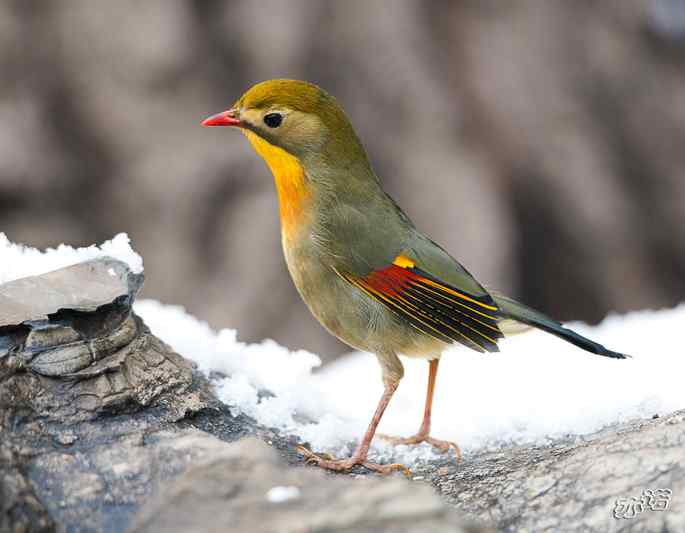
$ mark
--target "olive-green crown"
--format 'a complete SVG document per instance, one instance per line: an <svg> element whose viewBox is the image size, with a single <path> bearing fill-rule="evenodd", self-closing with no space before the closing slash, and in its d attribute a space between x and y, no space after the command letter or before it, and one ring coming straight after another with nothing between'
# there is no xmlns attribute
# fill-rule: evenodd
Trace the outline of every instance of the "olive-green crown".
<svg viewBox="0 0 685 533"><path fill-rule="evenodd" d="M315 113L334 102L334 98L329 95L321 88L311 83L297 80L277 79L264 81L253 86L238 100L237 104L241 107L253 109L261 109L277 105L283 105L302 112Z"/></svg>

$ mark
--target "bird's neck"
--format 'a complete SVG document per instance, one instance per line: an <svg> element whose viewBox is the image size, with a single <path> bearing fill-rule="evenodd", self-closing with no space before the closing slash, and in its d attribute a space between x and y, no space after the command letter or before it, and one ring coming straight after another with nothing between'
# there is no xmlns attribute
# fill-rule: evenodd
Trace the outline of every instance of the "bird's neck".
<svg viewBox="0 0 685 533"><path fill-rule="evenodd" d="M280 217L283 236L286 241L294 238L305 222L304 218L312 196L312 191L307 182L303 166L298 159L281 148L273 145L249 130L243 130L257 153L262 157L273 174L278 196Z"/></svg>

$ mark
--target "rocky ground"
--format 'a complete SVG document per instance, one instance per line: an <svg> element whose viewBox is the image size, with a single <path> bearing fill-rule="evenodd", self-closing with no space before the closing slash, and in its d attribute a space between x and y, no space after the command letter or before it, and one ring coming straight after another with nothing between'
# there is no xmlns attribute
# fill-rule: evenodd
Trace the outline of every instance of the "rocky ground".
<svg viewBox="0 0 685 533"><path fill-rule="evenodd" d="M528 445L467 454L460 466L446 459L414 465L411 481L398 474L389 480L359 471L349 475L331 475L303 466L294 448L296 437L284 437L242 415L235 416L216 399L209 382L195 371L190 363L157 338L130 311L141 280L120 263L98 260L45 275L0 285L0 532L58 531L139 532L290 531L685 531L685 410L649 420L621 423L589 436L558 441L545 446ZM133 319L136 333L122 346L122 328ZM70 289L77 278L84 283L77 300ZM670 489L668 493L643 494L643 490Z"/></svg>

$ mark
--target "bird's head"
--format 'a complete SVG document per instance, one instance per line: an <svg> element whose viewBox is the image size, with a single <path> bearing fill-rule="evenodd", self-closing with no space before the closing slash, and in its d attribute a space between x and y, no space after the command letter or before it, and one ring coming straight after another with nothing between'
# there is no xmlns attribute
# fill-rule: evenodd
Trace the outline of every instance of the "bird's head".
<svg viewBox="0 0 685 533"><path fill-rule="evenodd" d="M257 151L264 157L264 151L273 147L280 148L304 164L311 160L337 161L343 164L347 161L362 158L366 163L366 155L345 114L336 99L314 84L302 81L281 79L261 82L251 88L228 110L205 119L202 124L206 126L231 126L239 128L244 132Z"/></svg>

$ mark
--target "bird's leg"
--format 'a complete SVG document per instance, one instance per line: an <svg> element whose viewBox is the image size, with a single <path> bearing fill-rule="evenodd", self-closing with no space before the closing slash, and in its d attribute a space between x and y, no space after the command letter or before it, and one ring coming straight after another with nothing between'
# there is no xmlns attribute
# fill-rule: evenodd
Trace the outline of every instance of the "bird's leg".
<svg viewBox="0 0 685 533"><path fill-rule="evenodd" d="M405 475L410 476L411 474L410 470L401 464L392 464L384 465L368 462L367 457L369 448L377 427L387 406L399 383L399 380L386 382L383 394L367 429L361 441L350 459L334 459L317 455L302 446L298 446L298 451L304 455L305 462L315 464L322 468L335 471L342 472L351 470L355 465L359 465L376 472L383 474L389 474L395 471L402 471Z"/></svg>
<svg viewBox="0 0 685 533"><path fill-rule="evenodd" d="M457 462L461 462L461 452L457 444L453 442L436 439L430 436L432 404L439 361L439 359L434 359L429 362L429 372L427 392L423 420L418 433L413 436L404 438L391 436L380 434L378 436L394 444L418 444L422 442L426 442L446 454L450 449L454 449L456 456Z"/></svg>

